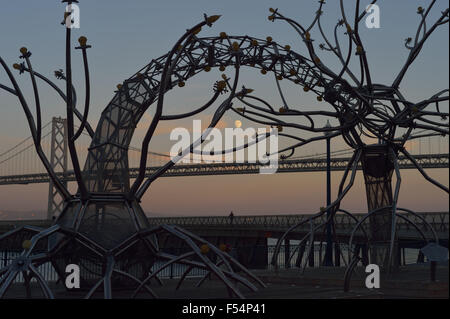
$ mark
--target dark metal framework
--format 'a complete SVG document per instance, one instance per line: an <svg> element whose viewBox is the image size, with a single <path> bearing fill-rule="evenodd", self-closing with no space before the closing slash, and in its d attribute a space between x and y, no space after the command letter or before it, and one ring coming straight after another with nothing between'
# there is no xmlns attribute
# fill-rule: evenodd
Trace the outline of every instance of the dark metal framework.
<svg viewBox="0 0 450 319"><path fill-rule="evenodd" d="M446 89L423 101L413 102L404 99L398 86L433 30L448 22L448 9L427 30L425 21L435 1L426 10L420 9L421 20L414 44L409 39L405 45L410 51L407 61L391 85L372 83L368 62L358 28L366 12L360 13L360 1L356 1L354 21L348 20L341 0L342 18L336 25L335 35L343 25L348 43L348 54L344 54L337 36L333 45L326 37L320 23L324 1L319 1L319 8L311 25L307 28L272 9L268 20L284 20L294 28L306 45L308 57L297 54L288 46L281 46L269 37L264 40L243 36L229 36L223 32L217 37L199 38L198 34L203 26L211 26L220 16L204 16L204 21L189 29L175 44L169 53L155 60L118 86L116 94L103 112L95 132L90 127L87 120L89 109L89 73L87 59L87 38L81 37L77 49L82 51L85 74L86 95L83 114L76 110L76 94L72 84L71 67L71 28L66 28L66 75L59 71L55 74L66 82L65 94L50 81L33 70L30 61L31 54L25 47L20 50L25 63L13 65L22 73L29 73L33 86L36 108L36 122L20 89L5 62L0 59L13 87L0 87L17 96L26 114L37 152L55 186L66 201L64 210L53 226L43 231L25 227L4 235L0 239L6 241L24 234L35 234L24 242L22 255L10 265L0 270L0 297L4 295L19 272L38 280L46 297L54 296L36 268L40 263L51 261L60 276L64 277L63 265L70 261L81 264L83 271L98 274L97 281L86 283L91 287L86 297L90 297L102 286L105 298L112 297L113 278L121 277L124 285L135 284L134 296L144 288L151 296L155 295L147 284L151 279L157 278L158 270L148 275L156 260L166 260L164 268L173 263L183 263L195 267L207 269L223 282L232 296L244 297L236 285L237 282L255 291L256 286L233 270L241 269L244 275L262 286L261 282L224 251L176 226L149 227L139 202L150 185L182 158L183 152L146 178L147 153L150 141L159 122L192 116L212 106L221 94L227 94L225 101L218 106L207 130L186 150L193 152L227 111L231 110L254 122L274 126L280 131L285 127L319 135L307 139L282 132L277 135L296 141L293 145L278 151L283 158L289 158L298 147L317 141L341 136L356 151L347 165L335 200L311 218L309 222L331 211L326 221L318 226L312 226L310 232L300 243L308 242L309 253L314 241L314 233L331 221L340 210L340 202L352 186L360 160L369 185L372 168L368 161L375 151L391 166L390 170L378 170L382 176L390 176L394 171L397 181L392 195L385 178L376 188L389 200L381 202L373 199L368 191L370 213L353 228L352 234L359 230L366 219L379 220L379 216L389 216L388 223L379 227L388 230L380 240L387 243L387 254L383 257L389 271L394 256L397 217L414 224L407 216L397 214L397 201L401 182L397 154L402 154L412 162L425 178L448 193L448 188L431 179L404 147L406 141L421 136L448 134L448 123L438 122L435 117L447 119L448 111L443 113L441 103L449 100ZM54 87L67 104L68 145L78 189L77 195L71 195L51 167L41 149L41 117L36 77ZM232 78L225 76L214 84L214 93L210 100L192 112L174 115L163 115L164 94L176 86L183 86L188 78L217 66L222 72L230 65L235 73ZM241 65L259 68L262 74L273 73L284 106L278 110L263 99L252 95L252 89L237 90ZM304 91L315 93L319 102L325 100L332 110L302 111L289 106L284 97L280 83L283 78L302 86ZM136 125L153 103L154 115L143 140L140 166L134 183L130 185L128 150ZM343 67L336 72L327 67L316 52L311 33L316 26L325 42L319 48L336 54ZM171 236L186 243L187 252L176 257L163 252L158 247L158 236ZM93 138L83 171L78 160L75 142L85 128ZM316 118L331 118L340 124L327 127L318 127ZM360 67L359 76L348 68L354 54ZM278 242L277 250L291 231L307 222L302 221L289 229ZM361 136L379 139L379 145L366 145ZM349 268L350 274L360 258L356 253ZM245 104L246 108L233 108L234 98ZM75 131L74 115L81 121L80 127ZM378 244L369 233L368 245ZM295 118L293 122L284 121L284 117ZM411 216L419 215L405 209ZM65 0L69 5L77 1Z"/></svg>
<svg viewBox="0 0 450 319"><path fill-rule="evenodd" d="M326 221L317 227L312 227L310 233L299 243L298 248L308 242L308 255L314 242L314 234L331 224L340 208L341 201L353 184L357 167L361 161L365 178L369 213L362 221L368 221L367 244L371 250L370 262L384 266L389 274L398 264L395 259L397 248L397 219L402 218L416 226L409 217L398 214L397 204L401 182L399 166L399 153L410 160L426 180L448 193L448 188L427 175L414 157L404 148L406 141L427 136L448 135L448 93L448 89L441 90L429 98L416 102L408 100L401 93L399 87L406 73L419 54L425 42L439 26L447 24L449 20L449 9L444 10L431 26L428 22L429 14L436 2L432 1L427 8L419 7L417 11L421 19L414 39L408 38L404 43L410 54L390 85L373 83L364 45L359 33L360 24L368 12L360 7L360 0L355 1L353 17L349 17L341 0L340 5L341 16L335 27L333 40L328 39L321 24L325 1L319 1L319 7L310 25L304 25L284 16L275 9L270 9L269 21L281 20L286 22L297 32L304 43L315 71L314 80L307 83L299 81L305 92L312 91L316 94L319 102L326 101L333 111L300 111L289 105L284 97L279 81L285 78L291 79L299 73L297 69L284 69L280 76L277 72L280 69L273 68L276 83L283 105L279 110L266 101L246 96L239 99L247 106L234 110L244 117L255 122L278 127L296 129L306 133L317 133L313 137L304 138L291 134L284 134L287 138L294 139L294 143L280 151L282 158L290 158L296 149L311 142L342 136L345 142L355 150L353 156L348 163L340 184L337 199L323 208L312 218L320 218L326 214ZM342 67L335 72L319 57L318 48L337 57ZM355 267L361 259L360 252L355 250L347 272L345 290L349 289L348 284ZM301 222L291 227L279 240L272 260L275 265L282 243L292 231L306 223ZM317 120L321 117L339 125L321 127L317 127ZM312 35L314 31L325 42L317 44ZM376 139L378 144L367 145L363 138ZM392 190L391 179L394 172L396 179L394 192ZM365 226L362 222L358 222L352 233ZM349 68L352 63L361 67L356 71ZM342 46L342 36L348 43L347 47ZM409 215L416 215L412 211L406 210ZM341 27L345 29L343 35L339 32ZM296 121L288 121L284 118L294 118ZM430 241L438 241L436 236ZM298 124L302 120L307 124ZM371 6L378 1L373 0Z"/></svg>
<svg viewBox="0 0 450 319"><path fill-rule="evenodd" d="M30 61L31 52L24 48L20 50L25 63L15 64L14 69L29 73L32 81L36 108L36 122L15 79L6 63L0 57L0 61L14 87L1 86L8 92L17 96L26 114L35 146L54 186L64 199L65 207L53 226L45 230L39 230L33 227L23 227L1 236L1 242L8 243L9 249L20 248L19 239L30 238L22 241L23 252L14 262L0 270L0 298L5 295L15 278L21 272L26 279L27 296L30 292L30 278L35 277L41 287L44 297L53 298L53 293L37 270L37 266L50 261L61 279L65 277L65 265L76 262L81 268L81 279L84 287L90 287L86 297L91 298L97 290L102 289L105 298L112 298L113 285L133 287L132 298L145 289L152 297L157 296L148 285L151 279L159 280L157 276L160 271L174 263L184 264L188 266L177 287L178 288L188 273L194 268L205 269L224 283L231 297L245 297L236 285L240 284L252 290L257 290L255 284L264 287L263 283L227 253L228 246L222 245L219 249L199 237L176 226L164 225L150 226L139 204L140 199L152 181L161 175L181 158L183 153L152 174L144 183L149 142L159 121L186 117L200 112L213 104L221 94L228 94L224 101L218 106L209 127L213 128L232 104L233 99L248 93L248 89L237 90L240 61L240 56L235 50L232 56L235 72L232 86L227 90L227 79L215 82L213 97L203 106L191 113L167 116L162 114L164 94L173 87L171 78L179 71L176 67L189 46L198 42L196 35L203 26L211 26L220 16L204 16L204 20L188 30L175 44L172 50L161 59L161 63L153 66L157 73L154 80L146 79L144 74L137 74L119 86L115 96L103 113L95 133L87 122L90 100L90 87L87 57L87 39L80 36L78 49L82 52L85 75L86 94L83 114L76 110L76 93L72 85L71 64L71 29L66 27L66 75L60 70L54 74L66 82L66 92L62 91L51 81L33 70ZM41 111L36 81L37 77L55 89L66 103L68 147L78 188L77 194L71 195L63 181L59 179L41 148ZM136 180L130 188L129 182L127 153L129 144L136 125L147 108L157 100L155 116L142 143L142 158ZM85 129L93 137L84 171L80 167L75 142ZM170 237L183 243L187 252L177 257L160 250L158 243L158 237ZM206 138L208 131L190 147L194 148ZM81 121L80 126L75 130L74 115ZM87 279L87 273L96 275L94 282ZM192 62L190 67L202 69L198 63ZM156 269L152 269L157 261L163 263ZM70 17L66 12L64 25ZM75 1L67 0L69 6Z"/></svg>

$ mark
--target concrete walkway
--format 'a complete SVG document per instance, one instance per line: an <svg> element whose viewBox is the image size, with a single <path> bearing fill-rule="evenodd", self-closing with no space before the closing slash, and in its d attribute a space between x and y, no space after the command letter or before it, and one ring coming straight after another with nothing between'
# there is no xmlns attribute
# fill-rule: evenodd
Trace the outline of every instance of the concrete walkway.
<svg viewBox="0 0 450 319"><path fill-rule="evenodd" d="M438 265L436 282L430 282L430 271L428 265L412 265L402 268L400 272L390 276L381 273L381 289L367 289L364 284L366 275L363 269L357 269L352 279L350 292L344 293L343 289L344 268L315 268L307 269L303 275L299 269L272 271L253 271L267 284L267 288L262 288L255 292L251 292L244 287L240 287L241 291L247 298L266 299L364 299L444 298L448 299L449 295L448 286L449 272L448 265ZM175 290L178 280L163 280L164 286L160 286L153 281L151 287L160 298L167 299L210 299L229 298L227 290L223 284L216 280L206 280L200 288L194 287L199 279L188 278L179 290ZM83 298L87 291L74 291L68 292L61 284L57 286L52 283L52 289L56 298L71 299ZM24 284L15 284L5 297L10 298L26 298ZM113 298L128 299L133 291L128 290L113 291ZM32 298L43 298L41 291L37 285L32 286ZM137 298L152 298L146 293L140 293ZM103 298L103 294L100 290L93 298Z"/></svg>

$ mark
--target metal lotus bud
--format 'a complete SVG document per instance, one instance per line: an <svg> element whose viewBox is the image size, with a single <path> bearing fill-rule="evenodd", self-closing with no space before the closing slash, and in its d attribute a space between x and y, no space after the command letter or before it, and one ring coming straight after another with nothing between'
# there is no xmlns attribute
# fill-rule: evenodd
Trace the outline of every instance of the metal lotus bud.
<svg viewBox="0 0 450 319"><path fill-rule="evenodd" d="M214 15L207 18L207 23L210 23L208 24L216 22L221 16L222 15Z"/></svg>
<svg viewBox="0 0 450 319"><path fill-rule="evenodd" d="M29 250L31 248L32 244L33 243L29 240L24 240L22 243L22 248L26 250Z"/></svg>
<svg viewBox="0 0 450 319"><path fill-rule="evenodd" d="M206 244L204 244L200 246L200 249L201 253L205 255L206 254L210 251L210 247Z"/></svg>
<svg viewBox="0 0 450 319"><path fill-rule="evenodd" d="M80 36L82 37L79 37L78 41L81 47L82 46L86 46L87 40L88 39L84 36Z"/></svg>
<svg viewBox="0 0 450 319"><path fill-rule="evenodd" d="M227 84L226 81L222 80L217 82L217 86L216 87L218 92L222 92L226 87Z"/></svg>

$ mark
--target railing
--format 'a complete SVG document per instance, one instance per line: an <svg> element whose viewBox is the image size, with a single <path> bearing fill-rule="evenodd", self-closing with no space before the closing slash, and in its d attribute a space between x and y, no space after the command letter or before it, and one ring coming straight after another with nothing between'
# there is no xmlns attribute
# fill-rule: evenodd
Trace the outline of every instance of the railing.
<svg viewBox="0 0 450 319"><path fill-rule="evenodd" d="M285 246L281 246L280 252L277 259L278 269L295 268L300 267L296 264L299 253L295 245L299 241L292 241L290 248L290 252L295 254L287 265L287 260L285 253ZM181 277L187 269L186 265L175 263L163 270L158 276L160 279L176 279ZM37 268L46 281L56 282L59 278L51 263L45 263ZM414 264L418 262L417 258L419 251L418 249L403 248L401 260L401 265ZM325 244L321 243L315 243L313 250L314 267L322 265L325 252ZM9 265L19 254L19 252L5 251L0 252L0 269L5 266ZM267 249L267 270L274 270L275 268L271 263L272 257L276 248L273 244L266 247L262 246L240 247L239 248L246 248L255 249L263 247ZM344 267L348 261L347 245L340 243L341 258L340 267ZM207 274L207 271L202 269L192 269L187 278L200 278ZM185 250L176 248L171 248L171 253L175 255L179 255L185 252ZM23 283L24 281L22 274L19 274L14 281L16 283ZM160 262L154 265L151 270L154 271L164 263ZM306 255L302 257L308 261L303 260L303 264L310 262ZM101 273L101 266L98 271ZM232 250L231 255L234 255Z"/></svg>
<svg viewBox="0 0 450 319"><path fill-rule="evenodd" d="M172 217L154 217L148 218L151 225L170 224L181 226L194 231L200 228L207 230L220 228L229 231L231 237L234 230L249 230L283 232L293 225L306 221L304 225L297 230L303 232L309 230L311 226L309 220L312 215L302 214L293 214L291 215L273 215L235 216L232 218L225 216ZM448 239L449 235L449 212L421 212L417 214L425 219L427 223L431 225L437 233L440 239ZM25 225L31 225L45 228L49 226L52 221L42 220L26 220L22 221L0 221L0 234L10 230L15 227L19 227ZM341 233L349 233L357 223L346 214L338 213L335 218L335 222L336 230ZM399 235L407 237L411 234L415 238L419 235L415 227L404 220L398 217L397 222ZM428 236L431 234L428 226L418 217L408 214L408 218L422 231ZM313 227L322 224L326 221L326 213L324 215L313 220ZM359 220L366 214L352 214Z"/></svg>
<svg viewBox="0 0 450 319"><path fill-rule="evenodd" d="M200 216L196 217L167 217L149 218L150 224L175 224L183 227L194 228L201 226L216 227L232 227L235 229L247 228L260 229L271 231L284 230L292 226L301 222L306 222L301 229L310 228L311 226L310 215L302 214L304 215L297 214L295 215L271 215L249 216L208 216L204 217ZM443 234L447 233L448 239L449 223L449 212L428 213L422 212L417 215L425 219L438 233ZM356 221L346 214L338 213L335 218L335 226L341 230L350 230L356 225ZM398 229L401 232L416 231L413 225L401 218L397 219ZM410 214L406 214L408 218L422 230L426 232L430 231L429 227L418 217ZM326 213L320 217L312 220L313 227L322 224L326 222ZM360 220L366 214L354 214L353 216ZM403 212L399 214L405 215Z"/></svg>
<svg viewBox="0 0 450 319"><path fill-rule="evenodd" d="M164 269L159 273L158 277L163 279L164 278L169 279L181 277L188 267L185 265L175 263ZM37 268L40 273L46 281L56 282L59 278L53 266L50 262L48 262L41 265ZM13 251L2 251L0 254L0 269L12 263L13 260L19 256L21 252ZM83 268L81 271L85 280L96 279L98 280L98 275L101 275L102 269L101 265L96 269L94 265L89 265L91 272L83 272ZM203 269L192 269L187 277L188 278L195 278L202 277L208 272ZM21 272L19 273L13 282L18 283L24 283L24 278ZM159 267L165 263L163 262L156 262L151 269L151 271L155 271ZM130 274L135 275L132 270ZM34 278L32 282L37 281ZM2 276L0 276L1 281Z"/></svg>

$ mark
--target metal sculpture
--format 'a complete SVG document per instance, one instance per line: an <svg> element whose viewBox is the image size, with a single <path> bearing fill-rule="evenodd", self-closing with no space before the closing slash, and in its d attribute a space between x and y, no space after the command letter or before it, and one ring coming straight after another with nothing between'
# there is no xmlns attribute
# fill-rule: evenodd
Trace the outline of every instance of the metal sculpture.
<svg viewBox="0 0 450 319"><path fill-rule="evenodd" d="M150 227L138 202L153 182L182 157L183 152L145 180L145 170L149 143L159 122L192 116L210 107L223 92L229 95L214 113L209 129L215 126L226 111L231 110L252 121L277 127L280 136L296 140L295 144L279 151L284 159L292 155L297 148L315 141L341 136L355 151L340 184L337 199L315 215L315 219L330 211L329 223L339 211L350 214L340 208L340 202L352 186L358 162L362 159L368 188L369 215L373 227L367 235L370 243L389 240L388 249L374 255L386 262L387 268L391 266L396 243L395 222L397 217L409 220L406 216L397 214L397 201L400 182L397 155L400 151L411 160L426 179L448 192L448 188L431 179L404 148L405 141L428 134L448 134L448 125L429 119L436 116L447 117L448 113L440 110L440 103L449 100L445 90L428 99L416 103L406 100L399 91L399 84L428 37L438 26L448 22L448 8L427 31L424 22L434 3L419 12L422 18L413 46L410 39L405 45L412 51L393 84L388 86L372 83L367 57L358 30L358 25L364 16L357 0L353 27L348 20L341 0L342 18L336 26L335 32L344 25L349 44L347 56L342 51L338 38L333 46L323 33L320 21L324 1L321 1L313 23L307 28L271 9L270 21L285 20L297 31L306 45L309 58L294 52L289 45L281 46L268 36L265 40L242 36L230 36L223 32L217 37L198 38L198 34L205 25L210 26L219 16L205 17L204 21L189 29L177 42L168 54L154 60L120 85L114 97L105 109L95 131L90 126L87 120L89 109L89 76L86 51L90 47L82 36L78 48L83 54L86 83L85 111L81 114L76 108L76 95L72 85L70 28L66 32L66 75L61 71L56 72L56 76L66 81L65 94L50 81L33 70L29 58L31 54L25 47L20 50L26 63L16 64L15 68L30 75L35 95L37 122L33 117L23 95L6 63L0 60L14 87L0 87L17 96L26 114L38 154L55 186L65 199L65 208L52 227L46 230L24 227L2 236L0 243L11 245L32 236L30 241L23 241L24 251L13 264L0 270L0 296L4 295L18 273L36 277L45 296L52 297L52 293L35 266L51 260L60 277L64 278L63 265L71 261L82 264L85 274L93 275L94 281L84 280L90 287L89 298L102 286L106 299L112 296L113 277L137 284L133 297L143 289L154 295L148 284L163 269L174 263L185 263L188 267L179 284L194 267L206 269L215 274L227 287L233 296L244 297L232 281L238 282L254 290L255 286L248 280L232 271L235 266L252 280L263 286L261 282L225 252L178 227L166 225ZM78 185L77 195L71 195L61 181L57 179L40 147L40 109L36 78L40 78L52 86L66 102L69 140L68 145ZM223 71L231 65L234 69L234 80L226 76L215 84L213 97L203 106L191 112L175 115L163 115L164 93L177 86L183 87L189 78L200 72L207 72L216 67ZM252 95L250 89L237 90L240 69L243 65L260 69L262 74L273 73L283 104L279 110L260 98ZM144 112L156 101L154 116L143 140L139 174L132 186L129 181L127 151L136 126ZM279 83L283 78L302 86L304 91L316 93L318 101L327 101L333 110L303 111L288 106ZM335 73L323 63L315 50L310 30L317 26L326 43L319 47L335 54L342 63L342 69ZM185 254L175 256L162 252L157 245L160 236L171 236L183 241L190 248ZM93 137L84 171L78 161L75 142L84 129ZM283 127L321 134L313 137L304 138L281 132ZM337 121L339 125L318 128L314 119L323 117ZM350 70L349 65L354 52L360 64L359 78ZM361 135L379 139L379 145L373 146L364 144ZM193 152L208 135L208 129L188 149ZM314 228L301 242L308 240L310 253L316 230L321 226ZM396 173L397 181L393 197L389 188L392 171ZM165 264L152 273L147 274L156 260L167 260ZM232 99L240 100L247 107L237 108L232 106ZM286 116L295 117L299 122L287 122L280 119ZM277 252L282 240L299 225L295 225L278 241ZM74 131L74 115L81 121L80 127ZM382 162L387 169L373 171ZM429 131L419 135L412 134L418 129ZM427 108L432 104L436 104L436 112ZM216 263L209 258L208 253L216 256ZM359 255L355 254L353 260L359 261ZM358 222L353 234L361 227ZM350 172L350 182L345 185Z"/></svg>
<svg viewBox="0 0 450 319"><path fill-rule="evenodd" d="M188 149L194 148L205 140L208 134L232 105L232 100L239 96L245 96L251 90L244 88L237 90L241 60L240 52L233 46L227 48L234 65L234 80L226 77L214 84L214 94L208 102L191 112L174 115L163 115L164 94L175 86L184 86L184 81L206 67L200 57L180 67L185 62L186 54L194 55L195 49L204 46L197 36L203 26L211 26L220 16L204 16L204 20L186 31L168 54L154 61L148 66L118 86L115 96L103 112L96 130L92 129L88 122L90 98L90 88L87 49L91 47L84 36L79 38L79 45L76 49L81 50L84 65L86 93L83 114L76 109L76 93L72 85L71 58L71 29L66 27L66 69L55 72L56 77L66 82L66 91L62 91L53 82L33 70L30 60L31 53L25 48L20 49L21 57L26 62L13 65L21 73L29 73L33 87L36 109L36 122L19 86L6 63L0 57L0 62L12 84L12 88L2 84L1 88L18 97L27 118L37 152L45 167L54 186L64 199L64 208L52 227L42 230L32 227L23 227L0 236L0 243L10 249L19 248L22 244L23 252L9 265L0 270L0 297L4 296L18 274L23 273L28 297L31 293L30 282L32 277L36 278L45 297L53 298L54 294L37 269L42 263L51 262L60 278L65 278L65 265L75 263L81 267L81 284L89 289L85 297L91 298L102 287L105 298L112 298L113 285L134 287L133 298L144 290L152 296L156 296L148 284L151 279L159 280L157 276L161 271L175 263L187 265L187 269L180 280L177 289L191 270L195 268L204 269L224 283L231 297L244 297L236 285L241 284L253 291L257 290L255 284L265 287L263 283L227 253L227 246L222 244L219 248L179 227L167 225L150 226L139 202L151 183L182 158L185 150L144 181L145 177L148 146L159 121L178 119L194 115L213 105L222 93L228 95L217 108L207 130ZM74 195L70 194L64 182L57 178L41 147L41 110L36 82L37 77L55 89L66 103L67 119L68 147L79 191ZM142 153L138 177L130 187L127 155L128 147L137 123L153 102L156 102L155 113L142 143ZM91 135L92 141L84 171L77 157L76 140L85 129ZM161 237L169 237L184 243L186 252L178 256L163 252L157 243ZM81 122L75 131L74 114ZM66 13L63 24L70 22ZM67 0L69 6L75 1Z"/></svg>
<svg viewBox="0 0 450 319"><path fill-rule="evenodd" d="M360 1L356 1L354 18L347 18L344 1L340 0L340 9L342 16L334 28L334 42L327 37L320 23L325 3L321 0L311 25L305 26L281 14L278 10L270 9L269 21L280 20L286 22L297 32L307 48L309 59L290 52L290 46L284 47L284 52L277 49L274 53L270 64L261 64L261 73L273 72L283 106L279 109L263 99L249 95L238 98L246 107L232 109L243 117L254 122L274 127L300 130L300 134L278 133L283 137L295 140L294 144L279 150L282 158L290 158L299 147L313 142L342 136L345 142L355 150L340 183L337 198L329 205L320 209L311 220L311 230L300 242L289 259L308 242L307 256L312 252L315 232L331 225L337 213L352 214L340 208L340 203L353 185L357 166L361 160L366 187L369 214L361 221L355 223L349 246L349 260L346 278L346 291L355 266L362 259L359 250L352 248L355 233L359 232L366 238L365 245L370 251L370 263L380 264L389 274L398 265L397 250L396 220L401 217L421 231L409 218L407 214L417 215L412 211L397 207L401 178L398 162L398 153L402 154L413 163L426 180L448 193L448 188L429 176L405 148L405 143L413 139L429 136L448 136L448 106L442 105L450 100L447 88L421 101L410 101L403 96L399 88L404 76L419 54L426 41L439 26L448 23L449 9L444 10L437 20L427 28L427 18L434 5L433 0L427 8L418 7L420 22L414 39L406 38L405 45L410 52L404 64L390 85L373 83L364 45L359 33L359 25L368 11L360 9ZM303 91L316 93L318 102L326 101L331 110L320 109L312 111L305 111L288 105L280 85L283 78L303 86ZM331 53L337 57L341 64L337 71L332 70L320 57L312 35L315 30L324 42L317 47ZM305 221L290 228L279 240L271 263L276 264L281 245L291 232L305 223ZM328 213L326 223L313 227L313 221ZM348 42L348 47L344 48L340 39L340 28L344 28L344 36ZM290 60L292 56L303 65L310 65L306 70ZM392 193L391 179L394 171L396 178L395 189ZM376 140L375 144L366 145L365 138ZM369 230L365 230L362 223L369 219ZM360 67L357 71L350 69L352 62ZM430 240L421 232L426 243ZM430 239L438 242L437 235ZM318 126L326 120L328 125ZM288 117L296 120L287 121ZM350 180L346 184L350 172Z"/></svg>

